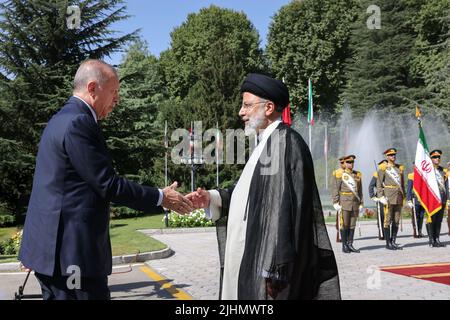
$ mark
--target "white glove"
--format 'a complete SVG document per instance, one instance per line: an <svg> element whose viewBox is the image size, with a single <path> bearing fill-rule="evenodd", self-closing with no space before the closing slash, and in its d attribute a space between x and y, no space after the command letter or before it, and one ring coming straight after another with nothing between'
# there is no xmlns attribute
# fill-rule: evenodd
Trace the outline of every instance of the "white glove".
<svg viewBox="0 0 450 320"><path fill-rule="evenodd" d="M380 201L383 205L387 205L388 204L387 200L384 196L380 198L379 199L379 203Z"/></svg>
<svg viewBox="0 0 450 320"><path fill-rule="evenodd" d="M371 200L375 202L378 202L379 200L380 199L376 197L372 197Z"/></svg>
<svg viewBox="0 0 450 320"><path fill-rule="evenodd" d="M407 203L408 207L412 209L413 207L414 206L412 201L408 201Z"/></svg>
<svg viewBox="0 0 450 320"><path fill-rule="evenodd" d="M364 207L362 206L364 205L360 205L359 207L359 211L362 211Z"/></svg>
<svg viewBox="0 0 450 320"><path fill-rule="evenodd" d="M333 206L336 211L342 210L340 209L343 207L338 204L340 203L334 203Z"/></svg>

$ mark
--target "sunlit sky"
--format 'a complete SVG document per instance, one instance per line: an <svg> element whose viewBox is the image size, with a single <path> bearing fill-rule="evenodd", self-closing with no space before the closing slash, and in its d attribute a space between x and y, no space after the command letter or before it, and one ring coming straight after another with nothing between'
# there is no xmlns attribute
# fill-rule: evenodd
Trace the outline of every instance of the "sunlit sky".
<svg viewBox="0 0 450 320"><path fill-rule="evenodd" d="M151 53L158 57L161 52L169 48L170 44L170 34L173 29L181 25L186 19L189 13L199 12L201 8L208 7L213 4L222 7L244 12L260 34L261 43L261 47L265 47L269 26L275 13L283 6L289 3L292 0L163 0L126 0L127 13L132 16L128 19L117 23L113 25L113 29L121 33L128 33L140 28L142 38L147 41ZM113 64L120 63L123 53L117 53L105 60Z"/></svg>

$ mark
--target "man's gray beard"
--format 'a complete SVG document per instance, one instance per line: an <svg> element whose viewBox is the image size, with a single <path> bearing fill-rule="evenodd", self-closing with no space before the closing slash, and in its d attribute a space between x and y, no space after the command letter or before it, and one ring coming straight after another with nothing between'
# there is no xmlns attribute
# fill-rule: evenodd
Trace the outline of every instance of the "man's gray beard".
<svg viewBox="0 0 450 320"><path fill-rule="evenodd" d="M245 136L257 135L259 130L263 124L265 119L265 115L264 112L261 112L261 114L256 114L254 117L254 118L249 119L249 121L247 125L245 126L244 130Z"/></svg>

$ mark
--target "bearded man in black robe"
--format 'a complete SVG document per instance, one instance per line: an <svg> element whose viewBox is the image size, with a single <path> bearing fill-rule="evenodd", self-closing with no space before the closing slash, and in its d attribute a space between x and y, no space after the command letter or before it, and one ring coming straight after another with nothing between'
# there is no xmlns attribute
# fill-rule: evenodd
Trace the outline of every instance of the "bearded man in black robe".
<svg viewBox="0 0 450 320"><path fill-rule="evenodd" d="M285 84L281 81L259 74L249 74L242 84L243 101L239 114L244 122L246 136L254 133L258 134L258 144L253 151L237 183L230 189L207 190L200 189L186 196L193 202L195 208L205 208L210 218L216 222L221 270L220 298L225 300L234 299L254 300L275 299L340 299L340 292L337 266L326 229L320 200L315 180L313 163L309 149L301 135L282 122L281 117L283 110L289 103L289 93Z"/></svg>

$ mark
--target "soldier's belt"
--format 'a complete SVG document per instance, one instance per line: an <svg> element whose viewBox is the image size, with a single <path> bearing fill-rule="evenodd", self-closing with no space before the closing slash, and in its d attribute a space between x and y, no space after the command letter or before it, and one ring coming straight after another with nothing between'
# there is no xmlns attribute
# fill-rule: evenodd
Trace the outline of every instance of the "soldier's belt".
<svg viewBox="0 0 450 320"><path fill-rule="evenodd" d="M386 184L385 188L389 188L393 189L396 188L401 188L399 186L393 185L395 186L387 185Z"/></svg>
<svg viewBox="0 0 450 320"><path fill-rule="evenodd" d="M340 192L341 195L353 195L353 193L351 192Z"/></svg>

